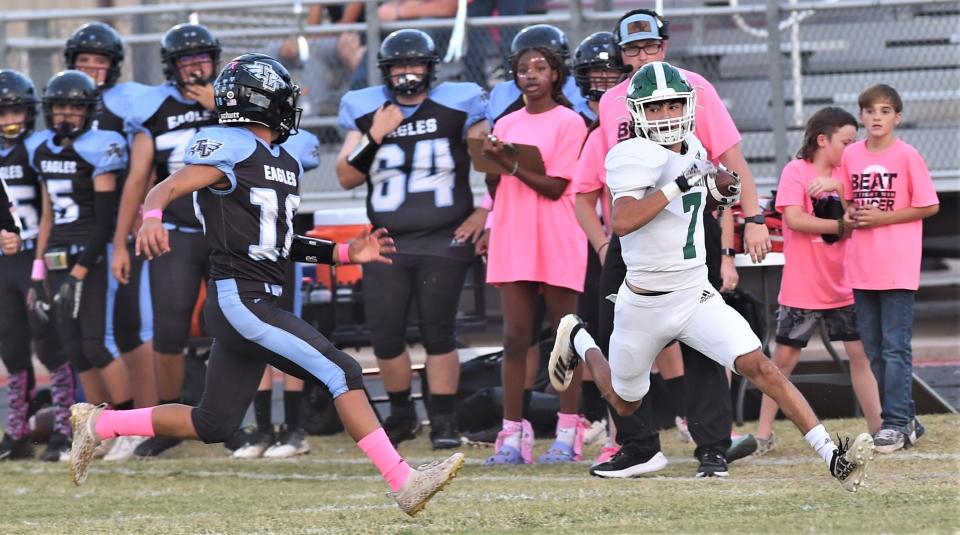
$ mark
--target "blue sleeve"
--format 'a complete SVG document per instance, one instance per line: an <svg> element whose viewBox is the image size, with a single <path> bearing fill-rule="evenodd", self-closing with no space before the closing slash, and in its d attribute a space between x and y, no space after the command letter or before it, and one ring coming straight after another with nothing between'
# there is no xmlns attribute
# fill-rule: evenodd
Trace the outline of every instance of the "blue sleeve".
<svg viewBox="0 0 960 535"><path fill-rule="evenodd" d="M491 90L486 108L486 118L491 126L495 123L496 119L503 114L514 101L521 96L520 90L512 80L507 80L498 84Z"/></svg>
<svg viewBox="0 0 960 535"><path fill-rule="evenodd" d="M143 89L137 92L137 104L127 113L120 115L124 120L124 130L127 135L131 137L138 133L142 132L151 135L143 124L154 115L165 100L169 93L168 84L163 84L158 86L143 86Z"/></svg>
<svg viewBox="0 0 960 535"><path fill-rule="evenodd" d="M585 106L586 101L580 91L573 76L568 76L566 80L562 91L565 97L569 100L572 105L574 110L579 112L579 106Z"/></svg>
<svg viewBox="0 0 960 535"><path fill-rule="evenodd" d="M292 155L298 159L305 172L319 167L320 163L320 143L318 138L312 133L306 130L301 129L296 135L292 136L285 142L281 145Z"/></svg>
<svg viewBox="0 0 960 535"><path fill-rule="evenodd" d="M474 83L466 83L444 82L431 91L429 98L435 102L446 107L458 110L466 113L467 117L464 124L463 135L465 139L468 128L480 121L485 119L487 108L487 100L485 91L478 85Z"/></svg>
<svg viewBox="0 0 960 535"><path fill-rule="evenodd" d="M136 112L141 106L141 96L147 93L150 88L148 86L134 82L124 82L114 86L103 94L103 105L115 115L126 120L126 117Z"/></svg>
<svg viewBox="0 0 960 535"><path fill-rule="evenodd" d="M25 142L25 146L28 154L28 162L30 167L34 167L34 158L36 151L40 145L53 136L53 132L49 130L43 130L39 132L35 132L28 137ZM34 168L38 173L40 171Z"/></svg>
<svg viewBox="0 0 960 535"><path fill-rule="evenodd" d="M596 113L591 109L589 105L587 100L583 99L578 102L573 103L573 110L590 121L591 122L596 121L597 117Z"/></svg>
<svg viewBox="0 0 960 535"><path fill-rule="evenodd" d="M254 135L244 128L218 127L211 127L200 130L191 140L183 161L187 165L202 165L215 167L225 174L231 184L230 190L221 190L211 189L211 191L220 194L228 194L236 188L237 181L234 169L236 164L245 160L255 151L257 142Z"/></svg>
<svg viewBox="0 0 960 535"><path fill-rule="evenodd" d="M128 160L126 139L117 132L102 130L90 130L78 139L75 145L76 152L85 160L94 166L93 177L106 173L119 171L126 168Z"/></svg>
<svg viewBox="0 0 960 535"><path fill-rule="evenodd" d="M390 99L384 86L375 86L358 90L348 91L341 100L338 116L338 122L340 127L346 130L358 130L356 123L357 119L374 111Z"/></svg>

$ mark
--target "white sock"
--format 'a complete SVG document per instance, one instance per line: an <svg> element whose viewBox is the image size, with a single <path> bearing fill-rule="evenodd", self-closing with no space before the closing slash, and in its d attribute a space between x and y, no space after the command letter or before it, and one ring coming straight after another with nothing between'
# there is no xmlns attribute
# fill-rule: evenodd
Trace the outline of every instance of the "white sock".
<svg viewBox="0 0 960 535"><path fill-rule="evenodd" d="M576 427L569 427L567 428L558 428L556 431L556 441L561 442L569 446L573 446L577 429Z"/></svg>
<svg viewBox="0 0 960 535"><path fill-rule="evenodd" d="M577 353L582 359L586 359L586 352L590 349L600 349L592 337L585 328L580 328L574 337L573 344Z"/></svg>
<svg viewBox="0 0 960 535"><path fill-rule="evenodd" d="M828 433L822 424L818 424L804 436L807 441L824 460L829 468L836 445L833 442Z"/></svg>
<svg viewBox="0 0 960 535"><path fill-rule="evenodd" d="M504 438L503 445L510 446L518 450L520 449L520 445L522 434L522 422L516 422L503 419L503 431L513 431Z"/></svg>

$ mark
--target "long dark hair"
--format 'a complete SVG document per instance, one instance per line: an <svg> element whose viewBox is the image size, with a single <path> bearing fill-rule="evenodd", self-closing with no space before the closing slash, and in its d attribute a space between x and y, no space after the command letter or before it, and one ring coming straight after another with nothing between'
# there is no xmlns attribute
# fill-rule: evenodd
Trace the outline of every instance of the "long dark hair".
<svg viewBox="0 0 960 535"><path fill-rule="evenodd" d="M796 155L796 159L801 159L811 162L819 147L817 141L818 136L822 134L829 138L833 136L839 129L847 125L851 125L857 128L858 124L856 118L848 112L838 107L831 107L821 108L809 118L806 124L804 135L803 145Z"/></svg>
<svg viewBox="0 0 960 535"><path fill-rule="evenodd" d="M557 52L550 48L542 46L535 46L520 49L511 58L511 71L514 77L514 83L517 83L517 75L520 59L529 52L534 51L540 53L546 60L551 69L557 73L557 79L552 83L551 92L551 96L556 103L571 109L572 105L562 92L567 77L566 68L563 58Z"/></svg>

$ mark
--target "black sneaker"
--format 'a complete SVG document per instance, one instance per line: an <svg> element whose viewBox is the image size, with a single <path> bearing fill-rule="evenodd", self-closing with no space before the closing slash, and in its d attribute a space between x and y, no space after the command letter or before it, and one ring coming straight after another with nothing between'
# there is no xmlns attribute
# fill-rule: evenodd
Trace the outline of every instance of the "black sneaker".
<svg viewBox="0 0 960 535"><path fill-rule="evenodd" d="M491 445L495 444L498 435L502 428L502 424L497 424L488 428L477 431L466 433L464 436L468 444L484 445L488 444Z"/></svg>
<svg viewBox="0 0 960 535"><path fill-rule="evenodd" d="M5 434L0 444L0 460L8 459L13 460L33 459L34 455L34 450L31 438L29 434L15 441L9 434Z"/></svg>
<svg viewBox="0 0 960 535"><path fill-rule="evenodd" d="M135 448L134 453L135 457L155 457L168 450L182 443L183 439L164 437L150 437L145 440Z"/></svg>
<svg viewBox="0 0 960 535"><path fill-rule="evenodd" d="M638 452L624 446L615 455L605 462L594 465L590 469L590 474L598 477L609 478L631 478L661 470L666 467L668 460L662 452Z"/></svg>
<svg viewBox="0 0 960 535"><path fill-rule="evenodd" d="M752 434L748 434L733 441L725 456L728 463L731 463L735 461L751 455L757 451L758 447L758 442Z"/></svg>
<svg viewBox="0 0 960 535"><path fill-rule="evenodd" d="M383 428L392 443L395 446L404 441L411 440L417 437L422 429L422 425L416 413L415 407L411 407L398 411L392 410L392 414L384 421Z"/></svg>
<svg viewBox="0 0 960 535"><path fill-rule="evenodd" d="M457 448L461 445L461 439L457 428L456 413L434 415L431 419L431 423L430 438L433 450Z"/></svg>
<svg viewBox="0 0 960 535"><path fill-rule="evenodd" d="M53 433L45 450L40 456L40 460L47 462L57 462L69 460L71 445L71 439L60 433Z"/></svg>
<svg viewBox="0 0 960 535"><path fill-rule="evenodd" d="M723 452L717 450L705 449L698 454L699 464L698 470L695 477L699 478L712 477L725 477L729 475L726 458Z"/></svg>

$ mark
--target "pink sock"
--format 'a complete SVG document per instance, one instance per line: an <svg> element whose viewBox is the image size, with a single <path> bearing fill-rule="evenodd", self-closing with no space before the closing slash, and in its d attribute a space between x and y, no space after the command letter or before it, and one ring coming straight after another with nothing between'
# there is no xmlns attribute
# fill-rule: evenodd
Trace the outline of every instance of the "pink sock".
<svg viewBox="0 0 960 535"><path fill-rule="evenodd" d="M358 447L362 450L375 465L390 487L395 492L403 487L412 469L404 460L393 446L382 428L378 428L357 442Z"/></svg>
<svg viewBox="0 0 960 535"><path fill-rule="evenodd" d="M106 410L101 413L96 422L95 429L98 436L103 440L111 439L120 436L144 436L151 437L155 436L152 421L152 413L155 407L121 411L115 410Z"/></svg>

